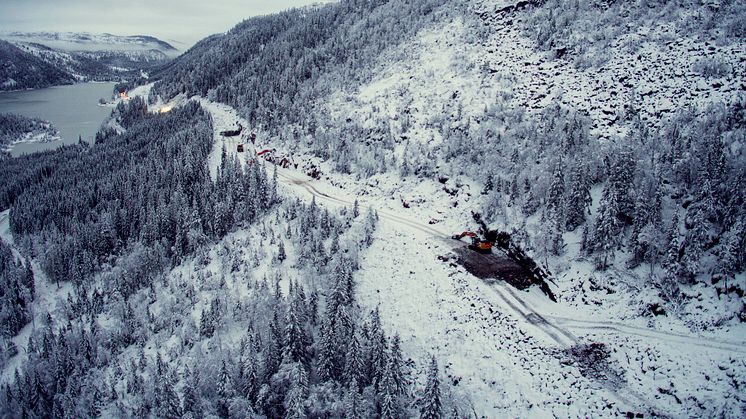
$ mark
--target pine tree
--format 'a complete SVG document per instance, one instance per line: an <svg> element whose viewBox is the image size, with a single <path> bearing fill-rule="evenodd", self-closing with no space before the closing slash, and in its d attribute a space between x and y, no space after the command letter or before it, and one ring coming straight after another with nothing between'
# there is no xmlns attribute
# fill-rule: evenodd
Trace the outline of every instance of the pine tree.
<svg viewBox="0 0 746 419"><path fill-rule="evenodd" d="M564 240L563 233L565 229L565 223L562 216L556 208L548 210L550 215L546 221L549 225L547 230L549 235L550 251L553 255L561 255L564 251L566 244Z"/></svg>
<svg viewBox="0 0 746 419"><path fill-rule="evenodd" d="M94 385L94 389L91 401L89 408L89 413L90 417L97 418L101 416L101 410L104 404L103 396L98 386Z"/></svg>
<svg viewBox="0 0 746 419"><path fill-rule="evenodd" d="M270 203L273 204L277 203L279 198L278 197L277 187L278 183L278 177L277 166L274 166L273 169L272 180L270 192Z"/></svg>
<svg viewBox="0 0 746 419"><path fill-rule="evenodd" d="M253 402L256 401L256 397L258 390L258 379L255 364L251 358L244 364L244 371L243 384L241 389L244 397Z"/></svg>
<svg viewBox="0 0 746 419"><path fill-rule="evenodd" d="M606 187L610 196L607 200L613 200L615 204L613 208L616 212L611 214L616 218L620 220L631 220L633 215L634 206L632 198L633 198L634 187L633 178L636 165L633 153L629 148L624 148L613 155L612 159L606 158L608 178Z"/></svg>
<svg viewBox="0 0 746 419"><path fill-rule="evenodd" d="M50 406L48 406L49 398L46 390L43 385L39 376L38 371L34 371L34 375L30 390L31 398L31 405L37 412L41 413L41 416L45 416Z"/></svg>
<svg viewBox="0 0 746 419"><path fill-rule="evenodd" d="M564 225L565 186L565 183L562 168L562 162L560 161L555 167L552 177L552 181L549 189L547 201L547 208L549 212L554 213L557 217L561 219Z"/></svg>
<svg viewBox="0 0 746 419"><path fill-rule="evenodd" d="M353 205L353 209L352 214L353 218L358 218L359 214L360 216L359 203L357 199L356 198Z"/></svg>
<svg viewBox="0 0 746 419"><path fill-rule="evenodd" d="M192 374L188 367L186 368L184 378L183 399L182 410L185 414L192 413L194 417L200 417L202 412L200 406L199 397L197 393L198 381L198 377L196 374Z"/></svg>
<svg viewBox="0 0 746 419"><path fill-rule="evenodd" d="M718 260L718 271L727 279L734 276L740 270L740 261L744 257L738 253L746 250L746 246L742 245L746 240L742 232L746 229L743 220L735 224L722 235L721 244L717 252Z"/></svg>
<svg viewBox="0 0 746 419"><path fill-rule="evenodd" d="M621 242L622 225L616 214L620 213L619 204L616 200L616 195L608 185L604 189L596 219L594 223L595 230L593 236L594 252L600 255L598 266L602 269L606 269L609 265L608 260L614 257L614 252Z"/></svg>
<svg viewBox="0 0 746 419"><path fill-rule="evenodd" d="M283 335L279 320L278 309L275 309L272 319L269 326L270 331L267 346L263 352L264 358L264 381L269 381L272 376L277 372L282 360L283 352L284 352Z"/></svg>
<svg viewBox="0 0 746 419"><path fill-rule="evenodd" d="M33 271L31 266L31 262L27 261L26 265L25 276L25 285L28 289L31 297L31 301L35 299L35 280Z"/></svg>
<svg viewBox="0 0 746 419"><path fill-rule="evenodd" d="M366 360L367 370L367 379L366 383L373 384L377 390L382 378L388 355L387 353L388 345L380 320L379 308L376 308L371 314L371 322L370 335Z"/></svg>
<svg viewBox="0 0 746 419"><path fill-rule="evenodd" d="M587 213L592 201L590 193L590 183L588 173L584 166L579 164L571 167L568 189L568 196L565 205L565 224L567 231L572 231L585 222Z"/></svg>
<svg viewBox="0 0 746 419"><path fill-rule="evenodd" d="M174 389L175 377L169 372L168 372L158 378L158 395L157 399L159 403L156 407L156 411L159 417L173 419L180 418L182 414L178 397Z"/></svg>
<svg viewBox="0 0 746 419"><path fill-rule="evenodd" d="M282 262L287 258L283 240L280 240L280 242L278 248L277 261Z"/></svg>
<svg viewBox="0 0 746 419"><path fill-rule="evenodd" d="M233 395L233 388L226 364L225 360L222 360L221 366L218 377L217 388L217 410L219 416L225 418L229 416L229 400Z"/></svg>
<svg viewBox="0 0 746 419"><path fill-rule="evenodd" d="M420 418L425 419L439 419L443 417L442 404L441 400L440 385L437 362L433 355L428 369L426 386L423 394L420 400Z"/></svg>
<svg viewBox="0 0 746 419"><path fill-rule="evenodd" d="M678 213L674 211L667 236L667 244L663 264L670 277L677 277L677 276L681 269L681 240L679 230L679 220Z"/></svg>
<svg viewBox="0 0 746 419"><path fill-rule="evenodd" d="M288 363L300 362L302 365L307 366L310 360L306 349L309 339L299 312L300 307L298 301L303 301L296 298L293 299L297 302L290 302L287 306L287 313L285 321L284 338L283 362Z"/></svg>
<svg viewBox="0 0 746 419"><path fill-rule="evenodd" d="M679 272L679 279L689 283L693 282L700 269L700 259L709 240L709 221L707 221L704 208L700 205L690 207L693 211L690 221L691 227L688 231L684 243L684 255Z"/></svg>

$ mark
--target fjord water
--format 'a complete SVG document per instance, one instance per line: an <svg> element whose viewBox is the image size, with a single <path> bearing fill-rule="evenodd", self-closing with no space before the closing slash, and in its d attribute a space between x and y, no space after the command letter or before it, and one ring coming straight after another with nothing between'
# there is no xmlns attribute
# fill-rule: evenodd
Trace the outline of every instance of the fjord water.
<svg viewBox="0 0 746 419"><path fill-rule="evenodd" d="M0 113L15 113L30 117L36 117L51 122L58 130L63 140L49 143L24 143L15 145L10 153L14 156L55 148L63 144L71 144L78 141L79 136L88 141L92 141L102 122L111 113L112 107L99 106L98 101L101 97L109 101L113 91L114 83L82 83L73 85L23 91L5 92L0 92Z"/></svg>

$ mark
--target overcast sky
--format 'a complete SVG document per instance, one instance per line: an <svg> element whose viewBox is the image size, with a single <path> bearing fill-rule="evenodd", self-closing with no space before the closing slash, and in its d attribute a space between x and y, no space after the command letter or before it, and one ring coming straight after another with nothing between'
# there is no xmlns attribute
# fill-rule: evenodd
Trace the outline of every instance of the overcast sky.
<svg viewBox="0 0 746 419"><path fill-rule="evenodd" d="M245 18L274 12L315 3L326 2L330 0L0 0L0 31L62 31L102 33L106 32L118 35L152 35L172 43L177 49L184 50L208 35L226 31Z"/></svg>

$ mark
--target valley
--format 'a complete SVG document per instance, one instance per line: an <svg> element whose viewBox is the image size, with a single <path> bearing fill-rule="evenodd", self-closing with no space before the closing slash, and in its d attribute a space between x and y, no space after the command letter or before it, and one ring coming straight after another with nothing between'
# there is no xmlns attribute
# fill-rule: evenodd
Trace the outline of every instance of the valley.
<svg viewBox="0 0 746 419"><path fill-rule="evenodd" d="M246 19L227 31L207 37L163 66L139 54L151 67L126 64L120 94L99 109L108 114L92 141L0 160L0 231L0 417L283 417L288 418L741 417L746 407L746 296L746 185L745 6L737 2L437 0L342 0ZM167 47L151 37L126 38L74 34L18 33L31 56L51 58L31 38L136 46L139 53Z"/></svg>

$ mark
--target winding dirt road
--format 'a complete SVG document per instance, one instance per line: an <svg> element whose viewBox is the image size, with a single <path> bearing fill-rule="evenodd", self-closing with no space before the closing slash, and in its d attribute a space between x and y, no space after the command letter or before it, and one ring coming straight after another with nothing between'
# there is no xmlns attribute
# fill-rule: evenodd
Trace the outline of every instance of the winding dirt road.
<svg viewBox="0 0 746 419"><path fill-rule="evenodd" d="M491 287L497 297L504 303L504 307L513 311L515 316L547 336L560 346L566 348L579 342L578 337L569 330L574 330L584 333L593 332L622 334L656 339L676 344L689 344L709 349L746 354L746 342L733 341L729 342L679 334L632 326L610 321L596 321L552 315L543 312L526 301L516 290L500 281L493 281ZM227 141L219 132L230 128L239 123L247 127L251 125L233 109L226 105L214 103L202 98L195 99L213 115L215 144L224 144L228 153L235 154L244 164L256 157L256 150L251 143L247 143L247 153L237 153L235 145L242 141L235 137ZM274 165L277 170L279 182L316 198L317 201L338 206L352 206L355 198L335 196L320 190L314 186L315 181L304 174ZM450 234L425 223L414 220L378 207L377 211L380 219L386 222L391 222L428 236L436 242L450 249L454 249L454 242L449 238ZM215 148L210 165L213 172L218 169L220 146ZM360 205L366 205L365 201L360 201Z"/></svg>

